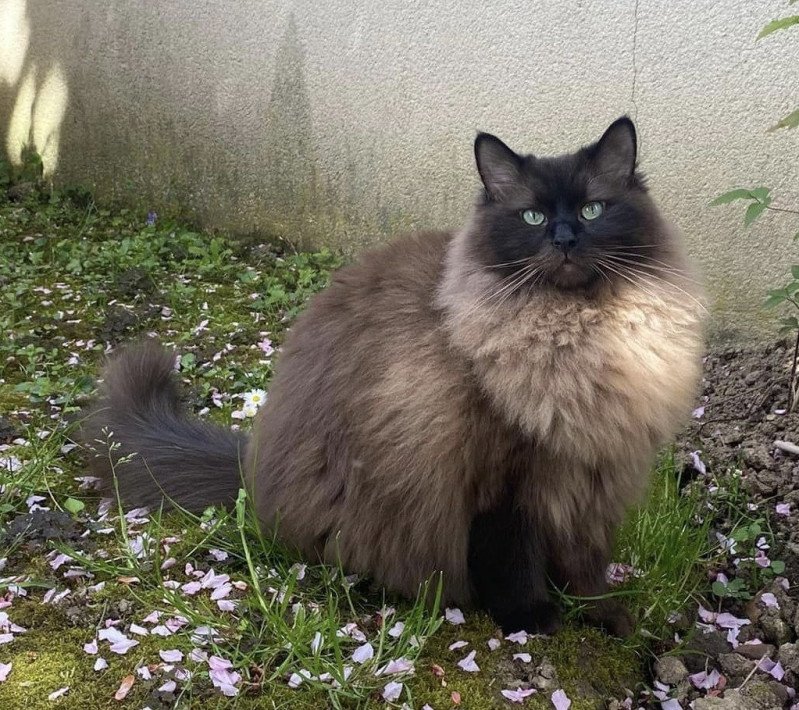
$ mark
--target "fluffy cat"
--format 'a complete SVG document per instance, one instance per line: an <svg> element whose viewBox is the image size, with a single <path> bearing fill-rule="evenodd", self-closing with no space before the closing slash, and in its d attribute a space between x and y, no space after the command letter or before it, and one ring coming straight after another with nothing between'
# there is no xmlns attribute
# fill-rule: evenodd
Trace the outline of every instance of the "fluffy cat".
<svg viewBox="0 0 799 710"><path fill-rule="evenodd" d="M550 582L581 596L602 595L616 529L629 507L641 498L656 451L672 436L691 405L700 373L703 310L678 237L659 214L636 167L636 132L626 116L613 123L596 143L559 157L520 156L490 134L477 135L475 157L484 188L467 226L459 231L411 234L365 254L359 262L337 271L327 289L314 296L287 336L269 392L248 439L184 416L171 370L175 356L151 341L126 349L108 365L99 400L83 424L82 441L94 446L107 426L120 446L112 456L136 455L115 470L121 495L126 504L157 506L170 499L193 511L234 500L243 476L262 525L311 560L340 561L346 571L363 574L389 589L412 597L432 574L442 571L445 602L486 609L505 630L551 631L558 627L558 609L550 597ZM621 636L631 631L632 621L620 603L608 599L587 604L586 618ZM94 457L94 468L111 481L108 451Z"/></svg>

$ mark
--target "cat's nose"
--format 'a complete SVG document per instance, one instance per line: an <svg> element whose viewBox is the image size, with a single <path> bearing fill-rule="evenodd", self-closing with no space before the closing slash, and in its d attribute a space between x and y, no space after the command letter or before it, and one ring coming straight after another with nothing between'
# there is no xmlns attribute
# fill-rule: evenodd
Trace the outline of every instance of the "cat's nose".
<svg viewBox="0 0 799 710"><path fill-rule="evenodd" d="M561 250L566 254L576 246L577 242L577 238L572 228L568 224L558 223L554 227L552 242L555 247Z"/></svg>

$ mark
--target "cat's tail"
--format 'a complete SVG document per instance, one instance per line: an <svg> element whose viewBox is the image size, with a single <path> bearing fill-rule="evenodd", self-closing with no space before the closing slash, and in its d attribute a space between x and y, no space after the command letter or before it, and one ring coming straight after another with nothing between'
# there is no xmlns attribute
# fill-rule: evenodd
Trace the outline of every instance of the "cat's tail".
<svg viewBox="0 0 799 710"><path fill-rule="evenodd" d="M175 355L154 341L145 341L127 348L111 359L105 369L98 399L81 421L76 439L91 452L91 469L102 479L104 488L113 495L116 490L126 508L145 506L152 508L178 506L197 514L210 505L232 504L243 481L241 476L245 437L234 432L189 417L182 407L174 369Z"/></svg>

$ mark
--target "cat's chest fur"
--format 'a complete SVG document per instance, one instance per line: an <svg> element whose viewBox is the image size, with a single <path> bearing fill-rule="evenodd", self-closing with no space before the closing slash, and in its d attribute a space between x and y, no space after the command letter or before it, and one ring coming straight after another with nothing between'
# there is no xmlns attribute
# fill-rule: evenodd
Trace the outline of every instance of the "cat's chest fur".
<svg viewBox="0 0 799 710"><path fill-rule="evenodd" d="M522 302L500 304L483 301L491 285L484 273L472 268L465 279L444 279L438 302L449 312L446 326L452 344L471 361L477 381L498 414L530 436L539 454L538 472L547 481L546 494L554 498L553 508L572 517L582 514L574 502L604 496L617 502L621 510L639 497L646 484L646 473L658 448L669 440L691 408L701 370L701 305L674 287L638 289L631 285L600 301L553 291L539 293ZM454 269L450 258L450 277Z"/></svg>

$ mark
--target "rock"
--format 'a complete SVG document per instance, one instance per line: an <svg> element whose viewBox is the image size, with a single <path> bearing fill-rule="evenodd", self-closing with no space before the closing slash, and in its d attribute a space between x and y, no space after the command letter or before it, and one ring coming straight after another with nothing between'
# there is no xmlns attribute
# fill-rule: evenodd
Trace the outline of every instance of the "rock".
<svg viewBox="0 0 799 710"><path fill-rule="evenodd" d="M747 703L747 699L743 698L738 690L730 690L725 693L724 697L705 697L697 698L693 704L693 710L753 710L752 706Z"/></svg>
<svg viewBox="0 0 799 710"><path fill-rule="evenodd" d="M0 416L0 443L10 443L15 438L22 435L22 432L9 420L2 416Z"/></svg>
<svg viewBox="0 0 799 710"><path fill-rule="evenodd" d="M727 446L733 446L741 443L744 439L744 435L742 431L738 430L736 431L730 432L722 436L722 443Z"/></svg>
<svg viewBox="0 0 799 710"><path fill-rule="evenodd" d="M688 676L688 670L683 662L678 658L674 656L665 656L656 660L655 667L655 673L658 679L662 682L669 685L677 685Z"/></svg>
<svg viewBox="0 0 799 710"><path fill-rule="evenodd" d="M736 654L740 655L747 659L756 660L760 660L764 655L771 658L777 649L774 645L762 643L750 644L744 644L739 645L736 649Z"/></svg>
<svg viewBox="0 0 799 710"><path fill-rule="evenodd" d="M770 641L777 645L781 645L791 640L792 631L790 627L786 622L782 620L778 614L770 613L764 613L759 620L760 624L763 629L766 640Z"/></svg>
<svg viewBox="0 0 799 710"><path fill-rule="evenodd" d="M793 672L799 675L799 644L793 643L786 643L780 646L779 651L778 659L784 668Z"/></svg>
<svg viewBox="0 0 799 710"><path fill-rule="evenodd" d="M750 386L756 384L763 375L763 372L760 370L755 370L745 375L744 380L745 384Z"/></svg>
<svg viewBox="0 0 799 710"><path fill-rule="evenodd" d="M531 681L531 685L540 691L552 691L559 688L559 683L555 667L545 658L542 663L536 668L536 674Z"/></svg>
<svg viewBox="0 0 799 710"><path fill-rule="evenodd" d="M715 630L707 633L697 634L687 645L682 660L691 673L695 673L705 670L707 658L716 658L721 654L730 652L731 648L723 634Z"/></svg>
<svg viewBox="0 0 799 710"><path fill-rule="evenodd" d="M757 445L745 448L742 452L744 461L747 466L759 471L770 468L774 462L769 450L764 444L757 444Z"/></svg>
<svg viewBox="0 0 799 710"><path fill-rule="evenodd" d="M768 681L754 680L741 689L740 693L747 704L747 707L753 710L773 710L784 707L788 698L787 689L779 683L775 681Z"/></svg>
<svg viewBox="0 0 799 710"><path fill-rule="evenodd" d="M729 680L739 684L749 674L756 664L756 661L748 659L737 653L725 653L719 655L718 660L722 670Z"/></svg>

